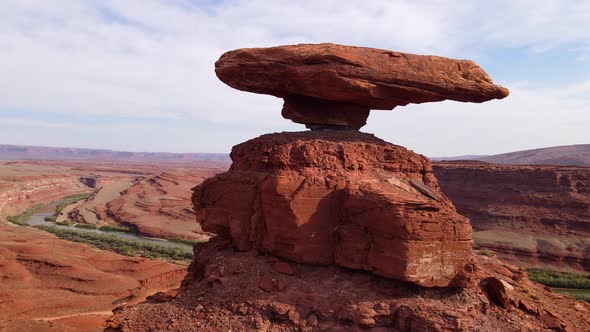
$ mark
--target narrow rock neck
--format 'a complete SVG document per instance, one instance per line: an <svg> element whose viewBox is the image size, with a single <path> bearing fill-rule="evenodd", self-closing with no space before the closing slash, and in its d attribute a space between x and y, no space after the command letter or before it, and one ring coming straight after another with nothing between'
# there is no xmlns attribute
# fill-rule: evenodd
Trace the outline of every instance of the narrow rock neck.
<svg viewBox="0 0 590 332"><path fill-rule="evenodd" d="M358 130L365 125L370 111L366 106L360 106L355 104L330 101L304 96L293 95L285 97L282 112L283 117L291 120L296 123L305 124L307 128L312 130L323 129L348 130Z"/></svg>

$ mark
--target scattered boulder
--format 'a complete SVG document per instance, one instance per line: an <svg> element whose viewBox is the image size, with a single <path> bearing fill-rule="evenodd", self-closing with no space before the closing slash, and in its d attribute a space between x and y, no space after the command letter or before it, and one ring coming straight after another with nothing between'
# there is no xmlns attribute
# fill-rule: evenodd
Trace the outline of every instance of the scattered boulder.
<svg viewBox="0 0 590 332"><path fill-rule="evenodd" d="M295 274L295 270L290 264L286 262L279 261L275 263L274 263L272 267L273 270L279 273L281 273L287 275L293 275Z"/></svg>
<svg viewBox="0 0 590 332"><path fill-rule="evenodd" d="M259 279L258 283L258 287L264 291L267 292L272 292L274 289L274 283L272 279L268 276L263 276Z"/></svg>
<svg viewBox="0 0 590 332"><path fill-rule="evenodd" d="M505 281L494 277L490 277L482 280L482 285L488 296L491 301L502 308L507 309L514 303L513 293L514 287Z"/></svg>

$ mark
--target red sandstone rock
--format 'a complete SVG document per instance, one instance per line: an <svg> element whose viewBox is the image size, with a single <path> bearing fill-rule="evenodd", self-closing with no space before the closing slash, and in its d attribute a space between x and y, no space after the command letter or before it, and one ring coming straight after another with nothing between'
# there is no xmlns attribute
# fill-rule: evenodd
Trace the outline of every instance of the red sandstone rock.
<svg viewBox="0 0 590 332"><path fill-rule="evenodd" d="M272 292L274 288L273 281L269 276L264 276L259 279L258 286L261 289L267 292Z"/></svg>
<svg viewBox="0 0 590 332"><path fill-rule="evenodd" d="M295 271L293 267L288 263L279 261L279 262L274 263L272 269L277 272L288 275L294 275L295 273Z"/></svg>
<svg viewBox="0 0 590 332"><path fill-rule="evenodd" d="M112 326L128 331L142 331L157 330L159 325L168 323L169 317L180 317L176 331L248 331L262 328L268 331L356 331L369 326L376 331L521 331L544 331L550 327L564 330L564 325L573 331L587 331L590 324L590 304L577 301L546 290L540 285L530 282L518 268L484 256L475 256L474 263L482 269L476 276L475 286L459 290L455 289L410 287L404 283L364 273L372 278L369 283L353 277L361 272L329 266L298 265L298 276L284 276L289 282L289 287L283 292L268 293L260 291L257 286L260 276L273 273L266 256L255 256L252 252L239 252L230 248L220 249L216 237L208 243L197 245L195 261L189 268L191 272L178 296L169 303L144 303L117 311L112 319ZM541 315L528 314L526 310L516 307L506 310L488 300L480 286L486 277L502 280L513 285L511 294L517 302L524 301L541 310ZM228 271L246 268L239 276L231 276L223 287L209 287L207 276L215 273L223 266ZM208 303L205 310L194 311L201 303Z"/></svg>
<svg viewBox="0 0 590 332"><path fill-rule="evenodd" d="M242 251L256 248L282 258L301 263L322 264L335 264L349 268L367 270L383 276L416 283L425 286L451 286L454 279L471 257L471 229L468 220L456 213L453 206L440 191L428 159L403 148L359 132L322 130L318 131L265 135L234 147L231 155L233 162L230 171L205 181L195 189L193 200L198 221L202 224L202 230L231 237L233 245Z"/></svg>
<svg viewBox="0 0 590 332"><path fill-rule="evenodd" d="M513 297L513 293L514 287L505 281L494 277L490 277L483 280L482 285L488 296L492 301L501 307L507 309L514 303Z"/></svg>
<svg viewBox="0 0 590 332"><path fill-rule="evenodd" d="M459 213L469 218L474 228L474 240L477 247L492 249L500 258L533 267L558 270L564 267L590 271L590 245L587 240L590 236L590 168L584 167L499 165L480 162L459 161L434 163L433 169L443 191L453 201Z"/></svg>
<svg viewBox="0 0 590 332"><path fill-rule="evenodd" d="M288 46L240 49L224 53L215 65L217 76L228 85L240 90L277 96L285 99L283 116L298 123L303 123L312 128L330 126L358 129L364 125L370 109L388 110L411 103L418 103L442 101L447 99L465 102L480 102L507 97L508 90L494 84L488 75L474 62L466 60L456 60L440 57L409 54L386 50L330 44L301 44Z"/></svg>

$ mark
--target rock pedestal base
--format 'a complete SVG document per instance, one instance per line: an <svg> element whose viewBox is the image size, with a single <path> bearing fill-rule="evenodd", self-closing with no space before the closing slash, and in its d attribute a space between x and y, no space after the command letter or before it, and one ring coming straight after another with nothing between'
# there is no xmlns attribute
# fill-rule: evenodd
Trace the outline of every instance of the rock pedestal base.
<svg viewBox="0 0 590 332"><path fill-rule="evenodd" d="M229 237L238 250L255 249L299 263L327 265L333 264L348 268L371 271L378 275L430 287L454 286L456 277L471 257L471 228L467 219L458 214L452 204L440 191L428 159L405 148L388 143L373 136L355 131L327 130L264 135L234 147L231 156L233 163L229 171L207 180L194 189L193 201L198 220L204 230Z"/></svg>

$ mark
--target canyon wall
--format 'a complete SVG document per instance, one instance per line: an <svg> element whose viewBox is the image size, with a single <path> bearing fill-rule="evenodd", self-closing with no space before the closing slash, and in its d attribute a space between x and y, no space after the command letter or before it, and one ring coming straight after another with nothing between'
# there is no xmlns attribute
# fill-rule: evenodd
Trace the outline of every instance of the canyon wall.
<svg viewBox="0 0 590 332"><path fill-rule="evenodd" d="M199 224L195 222L195 214L192 208L191 195L191 189L208 177L222 170L196 170L171 170L152 176L136 180L134 184L126 190L122 192L120 196L106 203L103 217L106 222L133 226L142 234L154 237L167 238L180 238L192 240L199 240L209 238L201 229Z"/></svg>
<svg viewBox="0 0 590 332"><path fill-rule="evenodd" d="M186 272L186 267L159 260L125 256L93 248L88 245L61 240L50 234L31 227L20 226L4 221L7 216L15 215L37 204L46 204L72 194L93 191L95 185L109 183L108 177L102 177L88 168L83 172L74 170L70 167L41 165L37 163L0 163L0 331L55 331L102 330L106 319L111 315L111 310L122 304L142 301L147 296L159 291L165 291L178 287Z"/></svg>
<svg viewBox="0 0 590 332"><path fill-rule="evenodd" d="M9 180L4 180L0 179L0 217L5 217L17 214L23 210L31 207L37 204L53 201L60 199L67 195L91 191L91 188L87 186L81 181L79 176L63 175L39 175L35 176L27 176Z"/></svg>
<svg viewBox="0 0 590 332"><path fill-rule="evenodd" d="M476 246L492 249L502 258L527 266L565 269L590 270L590 168L582 167L547 166L523 166L499 165L473 161L435 162L433 168L442 190L453 202L461 214L469 218L474 229L474 239Z"/></svg>

